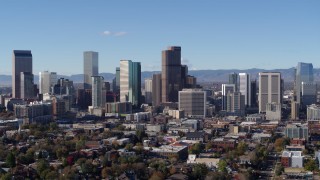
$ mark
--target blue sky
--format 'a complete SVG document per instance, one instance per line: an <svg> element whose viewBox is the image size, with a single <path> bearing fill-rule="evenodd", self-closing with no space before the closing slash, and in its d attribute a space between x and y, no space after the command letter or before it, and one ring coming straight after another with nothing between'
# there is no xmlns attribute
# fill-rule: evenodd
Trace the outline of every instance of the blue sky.
<svg viewBox="0 0 320 180"><path fill-rule="evenodd" d="M315 68L319 68L320 64L320 0L270 0L266 1L248 0L154 0L64 0L2 0L0 4L0 74L11 74L12 49L31 49L34 57L33 63L34 73L45 70L53 71L66 75L82 73L83 69L83 51L92 50L99 52L99 72L114 72L119 63L119 59L129 59L142 62L142 71L161 70L161 51L172 45L177 45L182 47L183 62L189 65L189 69L232 69L263 68L268 69L293 67L300 61L313 63Z"/></svg>

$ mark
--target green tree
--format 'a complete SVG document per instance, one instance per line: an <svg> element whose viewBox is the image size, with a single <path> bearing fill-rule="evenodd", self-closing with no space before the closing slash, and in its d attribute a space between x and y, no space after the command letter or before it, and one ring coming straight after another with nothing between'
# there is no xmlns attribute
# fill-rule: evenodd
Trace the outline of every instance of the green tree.
<svg viewBox="0 0 320 180"><path fill-rule="evenodd" d="M279 176L283 173L281 172L284 172L284 167L280 164L276 166L275 173L278 177Z"/></svg>
<svg viewBox="0 0 320 180"><path fill-rule="evenodd" d="M85 146L85 140L81 140L77 142L76 145L76 150L78 151L84 148Z"/></svg>
<svg viewBox="0 0 320 180"><path fill-rule="evenodd" d="M304 170L310 171L314 171L318 169L316 161L313 159L309 159L305 164L304 168L306 169Z"/></svg>
<svg viewBox="0 0 320 180"><path fill-rule="evenodd" d="M12 180L12 174L10 173L6 173L5 175L1 176L1 180Z"/></svg>
<svg viewBox="0 0 320 180"><path fill-rule="evenodd" d="M11 168L15 167L16 165L16 160L15 155L11 152L7 155L6 160L6 164Z"/></svg>
<svg viewBox="0 0 320 180"><path fill-rule="evenodd" d="M201 143L197 143L193 145L189 150L189 154L197 154L197 155L201 153L203 151L204 147L205 146Z"/></svg>
<svg viewBox="0 0 320 180"><path fill-rule="evenodd" d="M227 162L225 160L221 159L218 163L218 168L219 172L223 172L223 173L227 172Z"/></svg>
<svg viewBox="0 0 320 180"><path fill-rule="evenodd" d="M142 142L144 137L147 137L147 135L144 130L138 130L136 131L136 135L137 137L139 142Z"/></svg>
<svg viewBox="0 0 320 180"><path fill-rule="evenodd" d="M206 165L207 164L202 163L200 164L196 164L193 166L193 170L192 175L194 179L205 179L205 178L209 171Z"/></svg>
<svg viewBox="0 0 320 180"><path fill-rule="evenodd" d="M37 164L37 169L36 167L37 172L40 176L44 176L40 178L44 178L46 174L47 173L42 173L48 171L50 167L49 164L49 162L48 161L44 159L39 159L41 160L38 160L36 164Z"/></svg>
<svg viewBox="0 0 320 180"><path fill-rule="evenodd" d="M245 142L241 142L237 145L236 152L239 156L243 155L246 151L248 146Z"/></svg>

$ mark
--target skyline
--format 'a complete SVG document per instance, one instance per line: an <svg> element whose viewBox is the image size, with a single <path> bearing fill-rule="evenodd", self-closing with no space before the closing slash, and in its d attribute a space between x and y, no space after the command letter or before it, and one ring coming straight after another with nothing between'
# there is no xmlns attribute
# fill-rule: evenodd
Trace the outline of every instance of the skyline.
<svg viewBox="0 0 320 180"><path fill-rule="evenodd" d="M6 28L0 28L1 37L0 50L0 74L11 75L12 50L31 50L33 55L34 74L47 70L58 74L69 75L82 73L83 51L95 51L99 53L99 72L106 72L115 73L115 68L119 66L120 60L125 59L141 62L142 71L161 71L161 52L169 46L182 46L182 64L188 65L190 70L223 69L248 69L252 68L271 69L280 69L294 67L299 62L306 62L313 63L315 69L320 67L320 22L319 1L280 1L256 2L251 0L222 2L218 1L204 1L200 3L189 1L180 2L176 1L162 1L157 2L139 1L139 3L127 1L108 2L100 1L91 2L81 1L47 1L43 2L35 0L27 2L14 1L6 2L0 2L0 18L1 26Z"/></svg>

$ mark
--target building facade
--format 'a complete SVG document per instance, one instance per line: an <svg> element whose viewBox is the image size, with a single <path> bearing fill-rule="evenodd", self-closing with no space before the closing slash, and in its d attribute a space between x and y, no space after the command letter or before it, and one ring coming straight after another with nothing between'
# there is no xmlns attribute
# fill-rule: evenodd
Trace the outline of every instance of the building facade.
<svg viewBox="0 0 320 180"><path fill-rule="evenodd" d="M20 89L21 83L21 72L27 72L32 73L33 71L32 64L32 60L33 60L31 51L27 50L15 50L13 51L12 68L12 97L15 98L21 98L21 87Z"/></svg>
<svg viewBox="0 0 320 180"><path fill-rule="evenodd" d="M295 89L296 101L301 104L301 94L302 88L301 90L302 84L302 82L308 83L312 83L314 79L313 74L313 67L312 63L307 63L299 62L296 69L295 80Z"/></svg>
<svg viewBox="0 0 320 180"><path fill-rule="evenodd" d="M198 89L184 89L181 91L179 91L179 110L180 110L184 111L185 115L185 116L192 117L204 118L206 115L206 92L202 90Z"/></svg>
<svg viewBox="0 0 320 180"><path fill-rule="evenodd" d="M240 84L239 89L239 93L240 91L243 96L244 94L245 106L251 107L251 82L250 75L246 73L239 73L239 80Z"/></svg>
<svg viewBox="0 0 320 180"><path fill-rule="evenodd" d="M135 106L139 106L141 103L141 66L140 62L133 62L130 60L121 60L120 63L120 102L130 102Z"/></svg>
<svg viewBox="0 0 320 180"><path fill-rule="evenodd" d="M278 72L262 72L264 73L259 73L259 94L258 98L259 104L259 112L266 112L266 104L269 103L274 103L281 104L282 102L282 85L281 74Z"/></svg>
<svg viewBox="0 0 320 180"><path fill-rule="evenodd" d="M92 83L92 76L97 76L99 75L98 68L98 52L90 51L86 51L83 53L84 75L84 88L87 89L91 89Z"/></svg>
<svg viewBox="0 0 320 180"><path fill-rule="evenodd" d="M92 104L93 108L105 107L106 97L106 93L104 85L104 78L101 76L92 76Z"/></svg>
<svg viewBox="0 0 320 180"><path fill-rule="evenodd" d="M230 94L234 92L235 92L235 84L222 84L222 110L227 110L227 96L230 92Z"/></svg>
<svg viewBox="0 0 320 180"><path fill-rule="evenodd" d="M166 50L162 51L162 71L161 75L162 83L162 102L178 102L178 93L183 87L182 83L181 70L181 47L173 46L168 48L168 50Z"/></svg>
<svg viewBox="0 0 320 180"><path fill-rule="evenodd" d="M21 99L25 99L34 98L35 96L34 78L33 74L30 72L21 72L20 75L20 97Z"/></svg>
<svg viewBox="0 0 320 180"><path fill-rule="evenodd" d="M161 74L153 74L152 81L152 105L155 106L159 106L161 104L162 92L162 87Z"/></svg>
<svg viewBox="0 0 320 180"><path fill-rule="evenodd" d="M39 72L39 94L41 94L52 93L53 91L52 89L57 82L57 74L56 72L42 71L44 72Z"/></svg>

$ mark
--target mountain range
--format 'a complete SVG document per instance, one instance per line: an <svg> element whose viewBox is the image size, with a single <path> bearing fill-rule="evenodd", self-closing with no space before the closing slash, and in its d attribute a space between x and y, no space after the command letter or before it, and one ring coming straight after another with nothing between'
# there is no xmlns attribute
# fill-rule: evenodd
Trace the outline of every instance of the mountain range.
<svg viewBox="0 0 320 180"><path fill-rule="evenodd" d="M284 69L278 69L270 70L260 69L252 68L254 69L240 70L236 69L222 70L189 70L189 74L196 77L198 82L227 82L228 80L228 74L235 72L236 73L247 73L251 74L251 79L257 79L258 77L258 73L261 72L280 72L285 82L293 82L294 80L294 68ZM74 83L82 83L83 81L83 74L77 74L69 76L62 75L58 75L58 78L64 78L69 79L74 81ZM11 75L0 75L0 86L6 86L11 85ZM160 71L143 71L141 77L142 75L142 82L143 84L145 78L151 78L153 74L160 73ZM100 73L100 75L104 77L106 81L112 82L112 80L115 76L115 74L111 73ZM314 80L316 81L320 81L320 68L315 68L314 71ZM36 84L39 80L39 76L35 74L34 80Z"/></svg>

